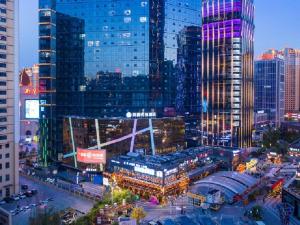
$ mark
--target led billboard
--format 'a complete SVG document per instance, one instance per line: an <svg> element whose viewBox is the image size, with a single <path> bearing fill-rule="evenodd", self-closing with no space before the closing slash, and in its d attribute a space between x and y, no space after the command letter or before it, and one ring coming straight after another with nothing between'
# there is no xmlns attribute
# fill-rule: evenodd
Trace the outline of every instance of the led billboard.
<svg viewBox="0 0 300 225"><path fill-rule="evenodd" d="M25 100L25 118L28 119L39 119L39 100Z"/></svg>
<svg viewBox="0 0 300 225"><path fill-rule="evenodd" d="M77 160L78 162L94 164L98 164L102 163L105 164L106 162L106 150L91 150L79 148L77 148Z"/></svg>

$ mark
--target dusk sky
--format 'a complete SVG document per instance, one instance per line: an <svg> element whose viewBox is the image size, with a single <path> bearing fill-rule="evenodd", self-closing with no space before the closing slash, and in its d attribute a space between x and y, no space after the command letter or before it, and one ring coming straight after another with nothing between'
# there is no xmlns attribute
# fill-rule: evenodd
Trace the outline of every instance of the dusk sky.
<svg viewBox="0 0 300 225"><path fill-rule="evenodd" d="M280 49L287 47L300 48L300 0L255 0L256 11L255 20L255 24L256 28L255 33L255 54L257 55L270 48ZM38 0L20 0L20 68L31 66L39 61L37 55L38 49Z"/></svg>

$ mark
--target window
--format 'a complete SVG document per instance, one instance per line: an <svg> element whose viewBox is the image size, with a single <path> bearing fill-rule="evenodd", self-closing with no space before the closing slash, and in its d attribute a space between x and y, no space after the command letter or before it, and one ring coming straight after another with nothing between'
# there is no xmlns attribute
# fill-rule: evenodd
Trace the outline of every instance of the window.
<svg viewBox="0 0 300 225"><path fill-rule="evenodd" d="M8 142L5 146L5 148L9 148L10 146L10 144Z"/></svg>
<svg viewBox="0 0 300 225"><path fill-rule="evenodd" d="M0 140L7 140L7 136L5 135L0 135Z"/></svg>
<svg viewBox="0 0 300 225"><path fill-rule="evenodd" d="M143 23L147 22L147 17L140 17L140 22Z"/></svg>
<svg viewBox="0 0 300 225"><path fill-rule="evenodd" d="M6 81L0 81L0 86L6 86ZM0 64L1 65L1 62ZM2 66L0 66L0 67L1 67Z"/></svg>
<svg viewBox="0 0 300 225"><path fill-rule="evenodd" d="M2 164L0 162L0 169L2 169Z"/></svg>
<svg viewBox="0 0 300 225"><path fill-rule="evenodd" d="M0 13L6 14L6 12L7 12L5 8L0 8ZM1 2L0 1L0 3L1 3Z"/></svg>
<svg viewBox="0 0 300 225"><path fill-rule="evenodd" d="M7 152L5 155L5 158L9 158L10 156L9 152L8 154Z"/></svg>
<svg viewBox="0 0 300 225"><path fill-rule="evenodd" d="M0 99L0 104L6 104L7 103L6 99Z"/></svg>
<svg viewBox="0 0 300 225"><path fill-rule="evenodd" d="M10 180L10 176L11 175L7 174L5 176L5 181L9 181Z"/></svg>
<svg viewBox="0 0 300 225"><path fill-rule="evenodd" d="M0 113L7 113L7 109L3 108L0 108Z"/></svg>
<svg viewBox="0 0 300 225"><path fill-rule="evenodd" d="M10 163L8 162L5 163L5 167L7 170L10 166Z"/></svg>
<svg viewBox="0 0 300 225"><path fill-rule="evenodd" d="M0 72L0 77L6 77L7 76L6 72ZM1 50L1 46L0 44L0 48ZM6 47L6 46L5 45L5 47Z"/></svg>
<svg viewBox="0 0 300 225"><path fill-rule="evenodd" d="M7 118L5 117L0 117L0 122L7 122Z"/></svg>

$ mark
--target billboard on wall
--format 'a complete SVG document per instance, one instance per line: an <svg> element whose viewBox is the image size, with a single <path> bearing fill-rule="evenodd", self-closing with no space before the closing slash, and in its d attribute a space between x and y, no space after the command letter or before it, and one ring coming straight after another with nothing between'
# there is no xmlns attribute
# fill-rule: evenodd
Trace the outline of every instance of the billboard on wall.
<svg viewBox="0 0 300 225"><path fill-rule="evenodd" d="M39 119L39 100L25 100L25 118L28 119Z"/></svg>
<svg viewBox="0 0 300 225"><path fill-rule="evenodd" d="M77 160L78 162L94 164L101 164L99 163L105 164L106 162L106 150L101 149L99 150L91 150L87 149L77 148Z"/></svg>

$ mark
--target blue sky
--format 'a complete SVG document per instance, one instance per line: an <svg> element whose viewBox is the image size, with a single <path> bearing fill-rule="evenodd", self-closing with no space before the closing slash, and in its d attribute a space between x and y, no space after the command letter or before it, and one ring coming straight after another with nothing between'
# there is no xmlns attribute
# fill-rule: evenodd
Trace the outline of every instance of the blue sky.
<svg viewBox="0 0 300 225"><path fill-rule="evenodd" d="M270 48L280 49L286 47L300 48L300 0L255 0L256 11L255 20L255 24L256 28L255 33L255 54L257 55ZM38 48L38 0L20 0L20 69L26 66L30 66L38 62L38 58L37 54Z"/></svg>

